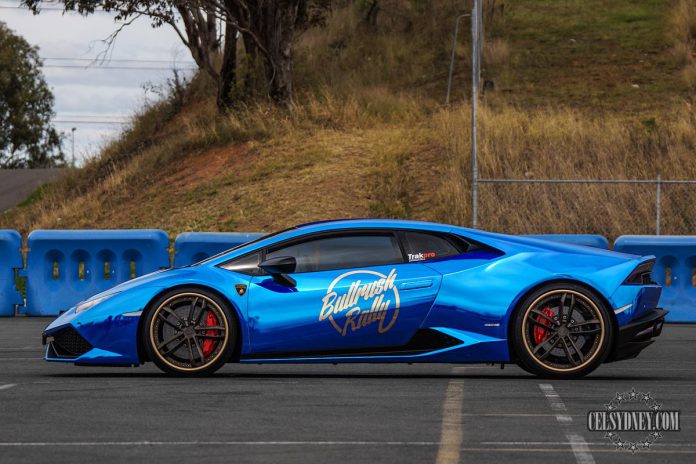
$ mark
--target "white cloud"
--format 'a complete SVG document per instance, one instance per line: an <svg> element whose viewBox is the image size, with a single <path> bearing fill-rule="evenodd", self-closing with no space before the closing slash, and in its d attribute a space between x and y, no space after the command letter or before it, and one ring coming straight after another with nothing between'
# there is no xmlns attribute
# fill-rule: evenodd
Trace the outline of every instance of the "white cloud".
<svg viewBox="0 0 696 464"><path fill-rule="evenodd" d="M191 58L175 32L166 26L156 29L151 28L148 18L141 18L121 31L109 54L112 60L145 60L151 63L128 63L106 62L102 66L162 67L166 69L157 70L100 69L98 65L85 62L46 60L44 74L55 95L57 120L95 120L119 118L126 118L135 112L143 103L145 94L142 87L146 82L161 83L171 76L172 63L176 62L181 67L190 67ZM44 58L65 58L94 59L107 49L103 40L118 27L111 14L99 13L86 17L73 13L64 14L60 11L46 10L37 16L22 8L7 8L20 2L0 1L0 19L31 44L39 47L39 54ZM70 133L71 127L77 127L75 142L77 159L91 155L108 139L116 136L119 126L110 124L56 123L57 129ZM63 65L78 66L90 65L89 69L58 67ZM66 153L70 155L71 145L67 136ZM104 116L98 119L90 116Z"/></svg>

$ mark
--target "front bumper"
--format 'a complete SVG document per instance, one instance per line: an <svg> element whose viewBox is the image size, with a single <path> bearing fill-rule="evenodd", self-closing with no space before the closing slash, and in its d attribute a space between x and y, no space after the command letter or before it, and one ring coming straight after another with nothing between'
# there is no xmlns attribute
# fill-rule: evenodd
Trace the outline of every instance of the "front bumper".
<svg viewBox="0 0 696 464"><path fill-rule="evenodd" d="M73 360L83 355L93 349L90 343L75 330L70 324L48 336L46 332L42 334L43 345L47 345L46 355L45 356L47 360Z"/></svg>
<svg viewBox="0 0 696 464"><path fill-rule="evenodd" d="M81 365L100 365L109 366L140 365L140 359L137 344L139 317L120 315L113 317L107 317L100 320L89 320L85 321L73 319L66 323L60 318L45 329L42 335L44 345L46 345L45 360L53 362L66 362Z"/></svg>
<svg viewBox="0 0 696 464"><path fill-rule="evenodd" d="M649 311L627 324L619 328L613 351L606 362L610 362L634 358L644 349L655 341L654 339L660 335L664 324L665 317L669 312L659 308Z"/></svg>

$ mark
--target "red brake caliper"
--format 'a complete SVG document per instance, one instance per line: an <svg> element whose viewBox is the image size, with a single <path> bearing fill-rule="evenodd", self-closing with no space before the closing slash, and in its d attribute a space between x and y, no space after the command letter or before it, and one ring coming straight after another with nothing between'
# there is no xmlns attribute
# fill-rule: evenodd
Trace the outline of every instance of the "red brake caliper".
<svg viewBox="0 0 696 464"><path fill-rule="evenodd" d="M214 350L219 340L211 339L205 339L203 342L203 355L207 358ZM207 314L205 323L206 327L209 327L218 325L218 319L212 311L209 311ZM206 335L217 336L219 331L217 330L206 330Z"/></svg>
<svg viewBox="0 0 696 464"><path fill-rule="evenodd" d="M535 325L533 332L533 336L534 340L537 345L541 343L546 340L549 336L549 331L543 327L539 325ZM540 324L546 327L551 325L550 321L543 317L538 315L536 320ZM552 319L554 314L548 306L542 310L543 314L547 316Z"/></svg>

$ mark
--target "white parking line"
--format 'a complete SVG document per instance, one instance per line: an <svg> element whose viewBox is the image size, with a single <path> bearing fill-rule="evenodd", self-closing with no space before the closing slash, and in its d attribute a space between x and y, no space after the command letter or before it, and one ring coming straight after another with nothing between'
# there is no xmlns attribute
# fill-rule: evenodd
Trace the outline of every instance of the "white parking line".
<svg viewBox="0 0 696 464"><path fill-rule="evenodd" d="M94 442L0 442L0 447L59 447L122 446L196 446L200 445L209 446L307 446L379 446L438 446L439 442L417 441L126 441L120 442L96 441Z"/></svg>
<svg viewBox="0 0 696 464"><path fill-rule="evenodd" d="M566 446L569 444L565 441L559 441L555 442L549 441L482 441L480 445L501 446L546 446L544 447L553 446ZM659 447L677 447L696 448L696 443L660 443ZM600 442L585 442L589 446L593 446L610 447L615 448L615 444L609 441L604 441Z"/></svg>
<svg viewBox="0 0 696 464"><path fill-rule="evenodd" d="M451 380L448 385L445 399L443 403L443 412L439 447L436 459L436 464L451 464L459 462L462 442L463 438L462 433L462 422L463 382L459 380Z"/></svg>
<svg viewBox="0 0 696 464"><path fill-rule="evenodd" d="M32 351L41 352L43 351L42 347L28 346L30 347L12 348L0 348L0 352L9 352L28 351Z"/></svg>
<svg viewBox="0 0 696 464"><path fill-rule="evenodd" d="M552 385L548 384L539 384L540 388L549 402L552 410L556 413L556 417L557 421L561 423L568 424L572 422L572 417L566 413L567 411L566 407L564 403L560 397L555 391Z"/></svg>
<svg viewBox="0 0 696 464"><path fill-rule="evenodd" d="M583 436L578 434L572 433L566 433L566 437L570 444L572 450L575 456L576 460L579 464L594 464L595 462L593 457L585 440Z"/></svg>
<svg viewBox="0 0 696 464"><path fill-rule="evenodd" d="M96 442L0 442L0 448L21 447L141 447L203 446L314 446L318 447L345 446L382 446L405 447L428 447L440 446L439 442L379 441L178 441L135 441L113 442ZM497 444L500 442L483 442L484 446L468 447L460 447L459 452L472 452L489 454L504 453L564 453L565 450L555 447L497 447L486 446L485 443ZM651 449L650 454L696 454L696 450L690 449ZM604 445L602 449L594 449L593 453L610 453L615 454L616 450ZM560 445L567 446L568 442L559 442ZM554 445L550 441L547 445Z"/></svg>
<svg viewBox="0 0 696 464"><path fill-rule="evenodd" d="M549 402L552 410L556 413L556 417L557 421L566 425L570 425L573 420L571 416L567 414L567 408L562 400L551 384L539 384L540 388ZM578 464L594 464L595 461L583 436L579 434L568 431L565 434Z"/></svg>
<svg viewBox="0 0 696 464"><path fill-rule="evenodd" d="M0 385L0 390L5 390L13 387L17 385L15 384L2 384L4 385Z"/></svg>

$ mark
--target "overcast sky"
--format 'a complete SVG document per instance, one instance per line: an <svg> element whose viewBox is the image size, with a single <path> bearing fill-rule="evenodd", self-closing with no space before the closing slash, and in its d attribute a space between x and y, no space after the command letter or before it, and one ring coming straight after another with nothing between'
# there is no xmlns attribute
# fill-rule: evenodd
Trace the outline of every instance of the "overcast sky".
<svg viewBox="0 0 696 464"><path fill-rule="evenodd" d="M0 0L0 20L31 44L39 47L39 54L44 60L44 75L55 96L55 127L68 135L75 126L75 150L78 161L95 153L104 142L118 134L122 122L143 105L146 93L143 87L148 83L161 84L172 75L171 67L192 68L191 57L175 33L168 27L152 29L147 18L141 18L121 32L109 53L111 60L100 64L90 63L107 48L103 41L117 26L112 15L101 13L86 17L73 13L63 14L57 5L47 5L40 15L35 16L25 9L18 7L20 1ZM69 134L64 144L66 155L71 156L71 138ZM132 68L157 68L153 69L136 69ZM155 98L151 92L148 98Z"/></svg>

